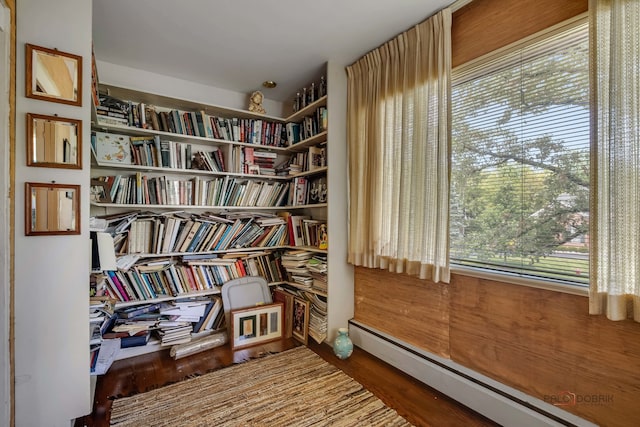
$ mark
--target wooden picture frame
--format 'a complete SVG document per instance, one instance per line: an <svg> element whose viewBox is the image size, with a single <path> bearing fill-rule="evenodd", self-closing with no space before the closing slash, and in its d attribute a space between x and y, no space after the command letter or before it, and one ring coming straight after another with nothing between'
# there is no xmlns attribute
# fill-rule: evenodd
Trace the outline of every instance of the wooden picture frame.
<svg viewBox="0 0 640 427"><path fill-rule="evenodd" d="M82 56L26 43L26 76L25 80L26 90L26 97L36 99L78 106L82 106Z"/></svg>
<svg viewBox="0 0 640 427"><path fill-rule="evenodd" d="M231 348L234 350L272 341L281 339L283 335L284 316L283 303L274 303L259 306L235 310L231 310L230 314L231 328Z"/></svg>
<svg viewBox="0 0 640 427"><path fill-rule="evenodd" d="M82 120L37 114L27 113L26 118L27 134L26 138L27 158L27 166L75 169L82 169Z"/></svg>
<svg viewBox="0 0 640 427"><path fill-rule="evenodd" d="M292 336L299 341L306 345L308 342L308 330L310 310L310 302L298 297L294 297L292 309Z"/></svg>
<svg viewBox="0 0 640 427"><path fill-rule="evenodd" d="M38 235L73 235L80 234L80 185L25 182L25 235L29 236Z"/></svg>

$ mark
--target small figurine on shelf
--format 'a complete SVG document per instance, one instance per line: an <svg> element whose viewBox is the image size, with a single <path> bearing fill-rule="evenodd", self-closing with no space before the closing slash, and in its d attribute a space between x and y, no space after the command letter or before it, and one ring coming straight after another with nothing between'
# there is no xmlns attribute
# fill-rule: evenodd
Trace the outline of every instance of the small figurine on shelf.
<svg viewBox="0 0 640 427"><path fill-rule="evenodd" d="M264 114L266 113L266 111L262 105L263 100L263 96L262 92L258 91L255 91L251 94L249 106L249 111L257 113Z"/></svg>

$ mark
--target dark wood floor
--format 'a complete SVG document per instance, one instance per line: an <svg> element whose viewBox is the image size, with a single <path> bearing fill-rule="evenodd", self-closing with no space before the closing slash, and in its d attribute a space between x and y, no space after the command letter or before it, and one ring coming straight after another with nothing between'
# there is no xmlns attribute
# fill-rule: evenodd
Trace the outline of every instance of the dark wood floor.
<svg viewBox="0 0 640 427"><path fill-rule="evenodd" d="M112 400L117 397L121 397L143 392L244 361L291 348L299 344L291 338L233 352L228 345L177 360L171 358L167 350L115 362L106 375L98 377L95 394L94 409L92 414L76 421L75 427L108 427ZM343 361L335 357L329 345L310 342L309 348L359 382L411 423L417 426L496 426L496 424L434 390L360 349L355 347L352 357Z"/></svg>

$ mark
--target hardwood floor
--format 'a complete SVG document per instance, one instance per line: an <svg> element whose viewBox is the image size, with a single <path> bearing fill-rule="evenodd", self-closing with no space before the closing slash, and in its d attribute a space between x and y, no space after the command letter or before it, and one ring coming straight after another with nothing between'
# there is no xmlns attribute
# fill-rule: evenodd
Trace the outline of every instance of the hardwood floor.
<svg viewBox="0 0 640 427"><path fill-rule="evenodd" d="M93 413L76 421L75 427L109 427L109 416L113 399L143 392L244 361L291 348L300 344L290 338L233 352L228 345L177 360L171 358L167 350L115 362L105 376L99 376L96 387ZM434 390L360 349L356 347L352 356L346 360L340 360L333 355L332 349L329 345L310 342L309 348L359 382L402 416L416 426L496 426L496 424Z"/></svg>

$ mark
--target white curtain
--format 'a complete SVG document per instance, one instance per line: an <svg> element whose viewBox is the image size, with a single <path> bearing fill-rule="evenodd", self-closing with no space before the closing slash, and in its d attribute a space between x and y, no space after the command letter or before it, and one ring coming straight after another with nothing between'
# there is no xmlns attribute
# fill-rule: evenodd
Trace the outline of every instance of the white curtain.
<svg viewBox="0 0 640 427"><path fill-rule="evenodd" d="M590 300L590 314L605 314L610 320L622 320L631 316L640 323L640 30L640 0L590 0L592 95L592 202L592 244Z"/></svg>
<svg viewBox="0 0 640 427"><path fill-rule="evenodd" d="M449 198L451 29L451 11L445 9L378 48L348 67L348 112L349 194L349 236L348 261L359 266L382 268L395 272L403 272L436 281L449 282L448 226Z"/></svg>

